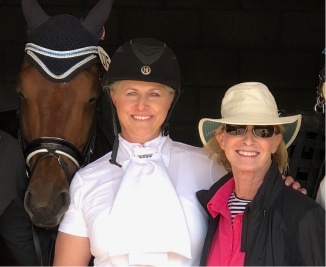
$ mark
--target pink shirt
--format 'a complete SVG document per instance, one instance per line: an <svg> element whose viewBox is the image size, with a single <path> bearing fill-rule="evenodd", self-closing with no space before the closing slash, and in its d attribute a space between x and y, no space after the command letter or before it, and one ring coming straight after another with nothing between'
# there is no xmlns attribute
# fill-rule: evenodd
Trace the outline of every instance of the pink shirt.
<svg viewBox="0 0 326 267"><path fill-rule="evenodd" d="M214 218L218 215L220 215L219 224L217 230L214 235L212 245L208 257L207 262L207 266L244 266L244 261L245 253L240 251L241 244L242 222L243 216L243 212L235 216L233 224L232 225L230 211L228 207L228 200L231 194L234 189L234 179L232 178L224 185L219 189L207 205L207 207L210 213Z"/></svg>

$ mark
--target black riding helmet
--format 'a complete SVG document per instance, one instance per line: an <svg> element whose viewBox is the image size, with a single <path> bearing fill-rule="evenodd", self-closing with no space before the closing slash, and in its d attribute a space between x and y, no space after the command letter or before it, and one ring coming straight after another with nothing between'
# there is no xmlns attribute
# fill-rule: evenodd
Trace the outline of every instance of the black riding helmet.
<svg viewBox="0 0 326 267"><path fill-rule="evenodd" d="M110 84L116 81L125 80L134 80L160 83L171 87L175 92L173 103L162 126L162 135L168 135L168 122L173 108L179 96L181 80L179 64L175 54L173 52L165 43L153 38L135 38L125 43L117 49L112 58L108 72L107 80ZM116 114L114 105L112 103L112 115L115 139L110 163L120 166L116 161L116 158L118 146L118 134L116 120Z"/></svg>
<svg viewBox="0 0 326 267"><path fill-rule="evenodd" d="M120 80L137 80L142 81L155 82L167 85L173 88L179 94L180 82L181 82L179 65L176 57L172 50L164 43L158 40L151 38L136 38L125 43L117 49L112 58L108 74L108 79L110 83Z"/></svg>

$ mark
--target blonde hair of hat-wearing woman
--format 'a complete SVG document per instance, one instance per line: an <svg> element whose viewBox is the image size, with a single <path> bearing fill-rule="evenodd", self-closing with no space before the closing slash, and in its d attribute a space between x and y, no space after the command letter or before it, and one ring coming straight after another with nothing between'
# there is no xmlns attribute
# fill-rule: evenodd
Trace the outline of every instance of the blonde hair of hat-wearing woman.
<svg viewBox="0 0 326 267"><path fill-rule="evenodd" d="M60 225L56 244L54 265L87 265L92 254L94 258L94 265L104 265L109 266L148 265L157 266L170 265L181 266L198 265L207 228L207 216L196 198L196 192L202 188L209 188L221 175L225 174L225 170L214 161L209 159L203 149L172 141L168 134L168 123L172 109L178 98L180 89L180 71L176 56L166 44L158 40L150 38L136 38L127 42L117 49L113 56L108 72L108 91L113 107L113 124L116 138L112 152L111 152L77 172L70 186L71 204Z"/></svg>
<svg viewBox="0 0 326 267"><path fill-rule="evenodd" d="M273 96L264 84L256 82L239 83L228 89L222 101L221 111L222 119L201 119L199 125L199 130L202 141L207 148L217 156L217 160L229 173L223 177L208 190L197 191L197 196L209 215L210 222L201 260L201 264L210 266L227 265L247 266L258 265L264 266L281 265L325 265L325 213L321 206L312 199L297 192L291 188L284 186L281 175L287 168L287 148L296 137L301 123L301 115L279 117L276 103Z"/></svg>

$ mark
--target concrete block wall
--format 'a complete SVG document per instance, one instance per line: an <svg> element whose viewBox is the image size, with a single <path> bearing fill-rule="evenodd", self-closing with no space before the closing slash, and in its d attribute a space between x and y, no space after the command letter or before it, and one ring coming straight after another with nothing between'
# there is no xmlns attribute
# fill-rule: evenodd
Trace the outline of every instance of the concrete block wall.
<svg viewBox="0 0 326 267"><path fill-rule="evenodd" d="M111 15L106 25L106 39L101 44L111 56L119 45L131 38L142 36L151 36L166 42L176 53L180 63L182 75L182 94L171 119L171 136L176 140L200 146L197 127L199 119L203 117L219 118L221 100L227 88L239 82L256 80L266 83L274 95L280 109L287 113L293 113L299 110L312 110L315 103L319 72L326 62L321 52L325 47L325 1L321 0L115 0ZM15 93L15 86L23 56L24 45L27 39L24 20L19 0L0 0L0 77L0 111L8 110L17 108L17 97ZM70 13L79 17L84 16L97 0L38 0L48 14Z"/></svg>

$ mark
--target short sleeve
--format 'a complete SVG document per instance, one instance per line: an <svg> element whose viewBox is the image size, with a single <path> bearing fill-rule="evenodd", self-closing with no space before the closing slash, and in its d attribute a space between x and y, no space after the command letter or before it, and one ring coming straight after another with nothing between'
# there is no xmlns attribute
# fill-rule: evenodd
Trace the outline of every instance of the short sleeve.
<svg viewBox="0 0 326 267"><path fill-rule="evenodd" d="M78 236L84 237L88 237L87 225L84 219L83 212L83 184L77 171L71 183L70 188L70 193L71 201L69 207L64 216L59 226L59 231L62 232L73 235Z"/></svg>

